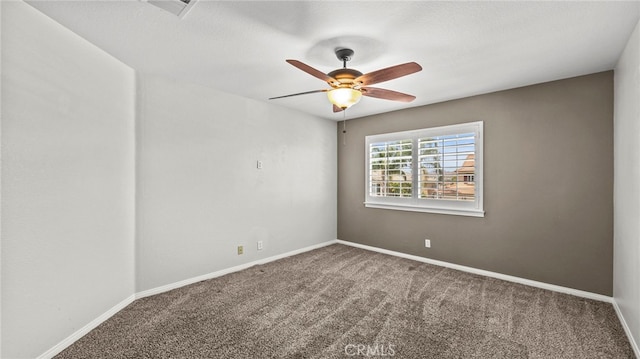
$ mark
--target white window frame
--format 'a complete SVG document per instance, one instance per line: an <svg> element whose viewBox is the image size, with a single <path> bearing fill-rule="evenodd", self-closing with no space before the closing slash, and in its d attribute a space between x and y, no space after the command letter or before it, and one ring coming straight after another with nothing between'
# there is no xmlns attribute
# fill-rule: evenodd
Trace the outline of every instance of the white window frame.
<svg viewBox="0 0 640 359"><path fill-rule="evenodd" d="M365 141L365 207L409 211L480 217L484 217L483 200L483 121L473 122L414 130L366 136ZM421 138L443 136L464 133L475 133L475 199L471 201L466 201L443 199L427 199L418 197L419 169L419 159L418 140ZM404 140L411 139L413 144L412 157L412 198L386 197L370 196L370 145L374 143Z"/></svg>

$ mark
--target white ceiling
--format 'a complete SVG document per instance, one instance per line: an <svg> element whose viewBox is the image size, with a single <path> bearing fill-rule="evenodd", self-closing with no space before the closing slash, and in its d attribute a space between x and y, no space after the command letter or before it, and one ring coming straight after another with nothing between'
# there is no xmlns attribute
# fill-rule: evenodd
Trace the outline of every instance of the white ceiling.
<svg viewBox="0 0 640 359"><path fill-rule="evenodd" d="M612 69L640 17L640 1L620 2L429 2L379 1L375 2L319 1L216 1L198 0L182 19L145 2L104 0L100 1L27 1L33 6L138 71L164 75L208 86L264 102L270 97L326 88L325 83L286 63L284 59L297 59L325 73L342 66L333 53L334 47L353 47L355 55L349 66L364 73L414 60L423 67L424 71L375 86L416 95L416 101L407 104L366 97L347 111L347 118L353 118ZM334 114L325 94L318 93L269 101L324 118L342 120L343 114Z"/></svg>

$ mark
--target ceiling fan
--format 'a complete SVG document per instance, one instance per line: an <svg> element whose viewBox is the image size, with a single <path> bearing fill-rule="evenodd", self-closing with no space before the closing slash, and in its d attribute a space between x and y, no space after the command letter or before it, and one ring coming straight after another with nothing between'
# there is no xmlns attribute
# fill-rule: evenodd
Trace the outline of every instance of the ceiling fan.
<svg viewBox="0 0 640 359"><path fill-rule="evenodd" d="M410 102L414 100L415 96L381 88L369 87L371 85L405 76L422 70L421 66L413 61L364 74L359 71L345 67L355 53L352 49L344 48L336 48L335 53L337 58L343 62L343 68L337 69L326 74L297 60L285 60L290 64L307 73L326 82L332 88L316 90L269 98L269 100L321 92L327 92L329 100L333 105L333 111L338 112L342 111L357 103L362 96L404 102Z"/></svg>

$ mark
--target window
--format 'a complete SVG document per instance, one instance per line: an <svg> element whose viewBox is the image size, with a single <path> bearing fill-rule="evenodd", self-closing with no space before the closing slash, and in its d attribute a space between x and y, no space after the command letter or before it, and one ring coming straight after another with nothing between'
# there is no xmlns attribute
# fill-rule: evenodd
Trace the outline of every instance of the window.
<svg viewBox="0 0 640 359"><path fill-rule="evenodd" d="M483 217L482 180L482 140L483 122L476 122L401 132L367 136L365 141L366 145L366 182L365 207L461 215Z"/></svg>

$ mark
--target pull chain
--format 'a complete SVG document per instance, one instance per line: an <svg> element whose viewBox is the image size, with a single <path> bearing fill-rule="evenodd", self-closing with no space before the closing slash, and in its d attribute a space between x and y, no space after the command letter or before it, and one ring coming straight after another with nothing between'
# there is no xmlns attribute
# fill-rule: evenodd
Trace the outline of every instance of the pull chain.
<svg viewBox="0 0 640 359"><path fill-rule="evenodd" d="M343 112L343 132L342 130L343 136L343 146L346 146L346 109L344 109Z"/></svg>

